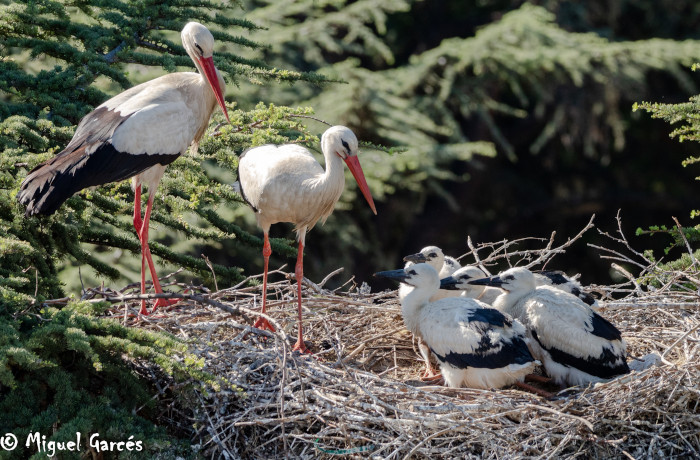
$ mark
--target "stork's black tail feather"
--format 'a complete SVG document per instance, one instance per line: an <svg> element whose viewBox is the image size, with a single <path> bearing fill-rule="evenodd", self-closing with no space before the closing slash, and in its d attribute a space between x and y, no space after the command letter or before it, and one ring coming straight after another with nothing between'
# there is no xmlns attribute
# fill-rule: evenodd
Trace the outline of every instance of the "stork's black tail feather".
<svg viewBox="0 0 700 460"><path fill-rule="evenodd" d="M180 154L142 154L132 155L119 152L109 143L103 143L91 153L87 153L84 145L70 151L64 150L53 158L33 169L21 185L17 198L20 203L26 207L25 216L42 215L49 215L56 211L65 201L76 193L86 188L123 180L142 172L156 164L167 165L174 161Z"/></svg>

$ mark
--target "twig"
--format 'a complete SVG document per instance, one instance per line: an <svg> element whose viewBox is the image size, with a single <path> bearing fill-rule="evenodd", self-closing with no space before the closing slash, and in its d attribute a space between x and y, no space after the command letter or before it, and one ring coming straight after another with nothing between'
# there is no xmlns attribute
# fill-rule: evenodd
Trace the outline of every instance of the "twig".
<svg viewBox="0 0 700 460"><path fill-rule="evenodd" d="M213 277L214 285L216 291L219 291L218 286L216 275L214 268L209 259L206 255L202 254L201 253L201 257L205 260L206 265L207 265L211 272Z"/></svg>
<svg viewBox="0 0 700 460"><path fill-rule="evenodd" d="M683 228L680 224L677 218L675 216L671 218L673 219L677 226L678 231L684 242L688 251L690 257L692 261L692 265L693 267L697 266L698 263L694 255L694 253L687 239L683 230Z"/></svg>

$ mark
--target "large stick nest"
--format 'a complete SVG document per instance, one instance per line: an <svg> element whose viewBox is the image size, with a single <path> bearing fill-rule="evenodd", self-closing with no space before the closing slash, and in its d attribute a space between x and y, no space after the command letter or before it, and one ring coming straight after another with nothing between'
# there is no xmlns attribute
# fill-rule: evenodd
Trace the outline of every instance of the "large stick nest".
<svg viewBox="0 0 700 460"><path fill-rule="evenodd" d="M188 407L173 405L170 416L196 428L192 442L208 458L313 458L337 456L360 458L496 458L577 456L615 458L700 457L700 371L699 264L684 271L666 271L631 248L619 227L615 235L602 234L621 249L597 248L628 281L614 286L591 286L603 307L603 315L618 326L627 342L630 358L656 353L661 357L659 364L601 384L565 391L552 400L511 388L489 391L423 385L417 378L422 366L414 339L404 327L395 290L375 294L351 281L333 292L305 279L304 304L304 334L315 355L303 356L289 352L296 335L296 286L292 275L279 270L272 273L268 288L270 320L278 327L275 334L250 328L261 300L261 287L243 285L210 293L204 288L191 290L189 296L168 312L138 321L139 326L167 331L191 342L194 352L205 360L205 370L236 384L234 388L199 395ZM553 238L541 240L542 250L518 249L537 240L531 239L475 245L468 239L469 251L461 259L462 264L477 263L487 270L512 265L541 268L593 227L592 221L577 235L556 248ZM138 307L127 288L113 314L123 318L125 311L135 312ZM638 267L642 273L632 277L628 267Z"/></svg>

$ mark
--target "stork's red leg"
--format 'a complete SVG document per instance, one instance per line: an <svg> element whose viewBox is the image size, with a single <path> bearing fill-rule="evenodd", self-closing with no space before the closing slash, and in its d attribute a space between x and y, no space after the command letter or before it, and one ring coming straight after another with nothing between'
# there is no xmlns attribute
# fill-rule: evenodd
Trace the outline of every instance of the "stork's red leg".
<svg viewBox="0 0 700 460"><path fill-rule="evenodd" d="M141 245L142 249L142 260L144 256L148 264L154 287L156 293L163 293L155 268L148 243L148 237L151 211L152 209L154 193L150 192L140 234ZM159 307L165 307L178 302L178 299L156 299L153 310ZM145 277L143 271L144 269L142 261L142 291L144 283Z"/></svg>
<svg viewBox="0 0 700 460"><path fill-rule="evenodd" d="M300 240L299 244L297 262L295 268L295 274L297 281L298 314L298 339L293 347L292 351L299 351L302 353L310 353L303 340L302 325L302 290L303 268L303 253L304 245Z"/></svg>
<svg viewBox="0 0 700 460"><path fill-rule="evenodd" d="M430 349L420 337L418 339L418 344L419 350L423 358L425 365L425 369L424 374L420 377L421 381L432 382L440 380L442 377L440 373L435 371L430 360Z"/></svg>
<svg viewBox="0 0 700 460"><path fill-rule="evenodd" d="M538 395L548 399L552 399L556 396L552 393L538 388L523 382L517 381L516 380L515 385L527 391Z"/></svg>
<svg viewBox="0 0 700 460"><path fill-rule="evenodd" d="M264 262L263 285L263 295L262 314L266 313L266 304L267 282L267 278L269 258L272 252L267 232L264 232L264 239L263 252ZM274 332L275 328L270 324L268 320L261 317L259 317L254 324L253 327L260 329L267 329Z"/></svg>
<svg viewBox="0 0 700 460"><path fill-rule="evenodd" d="M141 215L141 187L139 184L135 189L133 224L137 235L141 243L142 249L141 279L141 294L145 294L145 263L146 261L143 249L143 241L141 236L141 232L143 227L143 221ZM149 315L146 306L146 301L142 299L141 304L140 314L145 315Z"/></svg>

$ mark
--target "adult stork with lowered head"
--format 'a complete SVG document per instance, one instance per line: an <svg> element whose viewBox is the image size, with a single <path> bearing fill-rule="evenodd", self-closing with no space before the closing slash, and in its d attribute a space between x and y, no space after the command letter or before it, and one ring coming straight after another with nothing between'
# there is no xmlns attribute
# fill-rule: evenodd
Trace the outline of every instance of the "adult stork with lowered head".
<svg viewBox="0 0 700 460"><path fill-rule="evenodd" d="M298 340L292 349L305 353L309 351L303 342L301 286L303 275L303 252L306 234L320 219L323 223L331 213L343 190L345 181L342 161L348 166L371 209L376 216L375 205L358 159L358 140L351 130L343 126L333 126L324 132L321 138L321 147L325 160L325 171L307 149L295 144L277 145L266 145L250 149L243 153L239 160L237 189L255 212L256 219L264 234L263 254L264 260L262 314L266 312L266 302L268 262L272 251L268 237L271 225L280 222L294 223L299 244L295 273L297 281L298 315ZM275 331L274 327L265 319L261 317L254 323L254 327Z"/></svg>
<svg viewBox="0 0 700 460"><path fill-rule="evenodd" d="M126 90L103 103L81 120L72 139L65 149L52 158L33 169L22 183L17 197L20 203L26 206L26 216L52 214L65 201L80 190L130 178L135 193L133 223L141 244L142 259L141 276L141 292L145 294L145 265L147 261L156 293L162 292L148 244L149 221L156 189L167 165L173 162L192 145L195 149L206 129L217 103L229 120L223 97L225 82L213 63L214 38L206 27L196 22L188 22L181 32L183 46L200 73L182 72L168 74ZM145 214L141 216L141 186L147 186L149 193ZM159 298L153 309L173 303ZM140 314L148 314L144 300L142 300Z"/></svg>

